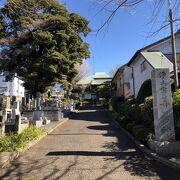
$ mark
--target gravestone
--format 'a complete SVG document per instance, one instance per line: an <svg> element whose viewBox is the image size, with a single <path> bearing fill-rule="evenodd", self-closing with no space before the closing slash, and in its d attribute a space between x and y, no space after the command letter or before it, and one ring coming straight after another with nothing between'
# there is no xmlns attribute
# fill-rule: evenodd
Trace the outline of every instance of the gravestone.
<svg viewBox="0 0 180 180"><path fill-rule="evenodd" d="M32 123L35 124L36 127L41 127L43 125L44 111L38 110L34 110L33 113L33 119Z"/></svg>
<svg viewBox="0 0 180 180"><path fill-rule="evenodd" d="M16 115L15 118L15 127L14 125L15 129L14 128L15 132L19 134L21 131L21 115Z"/></svg>
<svg viewBox="0 0 180 180"><path fill-rule="evenodd" d="M11 101L10 97L6 97L5 104L5 108L10 109L11 107Z"/></svg>
<svg viewBox="0 0 180 180"><path fill-rule="evenodd" d="M4 115L0 115L0 137L3 137L5 134L5 116Z"/></svg>
<svg viewBox="0 0 180 180"><path fill-rule="evenodd" d="M174 120L173 116L172 97L170 80L170 76L169 69L164 69L160 68L162 69L156 69L152 71L151 76L152 85L153 105L154 122L155 136L155 140L149 140L149 145L151 149L162 155L175 155L180 154L180 143L175 141L175 135Z"/></svg>
<svg viewBox="0 0 180 180"><path fill-rule="evenodd" d="M32 110L36 110L37 106L37 102L36 99L33 98L32 101Z"/></svg>
<svg viewBox="0 0 180 180"><path fill-rule="evenodd" d="M38 92L36 94L36 102L37 110L41 110L41 98L40 100L41 96L41 94L42 93Z"/></svg>
<svg viewBox="0 0 180 180"><path fill-rule="evenodd" d="M22 106L25 107L26 107L26 97L22 97Z"/></svg>
<svg viewBox="0 0 180 180"><path fill-rule="evenodd" d="M14 101L13 103L13 107L12 111L11 118L15 120L16 119L16 115L20 115L19 106L19 101Z"/></svg>

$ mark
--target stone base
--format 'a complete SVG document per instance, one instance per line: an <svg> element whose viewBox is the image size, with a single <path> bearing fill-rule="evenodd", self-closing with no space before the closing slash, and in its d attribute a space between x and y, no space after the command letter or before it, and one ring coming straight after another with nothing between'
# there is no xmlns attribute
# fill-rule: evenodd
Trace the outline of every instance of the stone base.
<svg viewBox="0 0 180 180"><path fill-rule="evenodd" d="M44 111L41 111L37 110L33 112L33 119L32 117L33 121L37 121L41 119L39 118L42 117L43 119L44 115Z"/></svg>
<svg viewBox="0 0 180 180"><path fill-rule="evenodd" d="M48 120L47 117L44 117L43 124L46 125L50 123L51 121L52 120Z"/></svg>
<svg viewBox="0 0 180 180"><path fill-rule="evenodd" d="M52 121L58 121L62 119L62 112L59 110L44 110L44 116L48 118L46 119L50 119Z"/></svg>
<svg viewBox="0 0 180 180"><path fill-rule="evenodd" d="M158 154L164 156L180 156L180 141L170 142L167 141L161 142L153 140L149 140L148 144L151 150L155 151Z"/></svg>
<svg viewBox="0 0 180 180"><path fill-rule="evenodd" d="M37 127L41 127L43 125L43 121L42 120L39 120L31 122Z"/></svg>
<svg viewBox="0 0 180 180"><path fill-rule="evenodd" d="M22 121L21 122L21 132L29 127L29 120L25 120L27 121L24 120Z"/></svg>

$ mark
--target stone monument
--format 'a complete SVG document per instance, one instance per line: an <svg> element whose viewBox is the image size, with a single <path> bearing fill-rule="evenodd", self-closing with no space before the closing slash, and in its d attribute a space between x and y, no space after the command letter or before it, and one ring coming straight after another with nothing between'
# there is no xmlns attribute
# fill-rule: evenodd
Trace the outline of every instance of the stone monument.
<svg viewBox="0 0 180 180"><path fill-rule="evenodd" d="M157 69L153 70L151 75L152 85L153 105L154 122L155 134L155 140L149 140L149 145L151 149L162 155L171 155L180 154L180 143L175 141L175 135L174 120L173 116L172 97L170 80L170 76L169 69L164 69L160 68L162 69Z"/></svg>
<svg viewBox="0 0 180 180"><path fill-rule="evenodd" d="M32 110L36 110L37 106L37 102L36 99L33 98L32 101Z"/></svg>
<svg viewBox="0 0 180 180"><path fill-rule="evenodd" d="M36 102L37 110L41 110L41 98L40 100L41 96L41 94L42 93L38 92L36 94Z"/></svg>
<svg viewBox="0 0 180 180"><path fill-rule="evenodd" d="M0 137L4 136L5 134L5 116L4 115L0 115Z"/></svg>
<svg viewBox="0 0 180 180"><path fill-rule="evenodd" d="M19 106L19 102L18 101L14 101L13 103L13 107L11 117L14 121L16 119L16 115L20 115Z"/></svg>

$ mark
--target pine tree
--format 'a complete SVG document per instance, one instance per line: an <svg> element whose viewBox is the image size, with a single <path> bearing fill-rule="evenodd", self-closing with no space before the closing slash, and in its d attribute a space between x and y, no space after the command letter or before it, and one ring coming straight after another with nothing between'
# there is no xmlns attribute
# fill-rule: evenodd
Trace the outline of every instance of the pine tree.
<svg viewBox="0 0 180 180"><path fill-rule="evenodd" d="M7 80L11 80L16 74L24 81L24 85L30 94L35 94L37 91L42 93L46 91L48 88L56 83L63 83L64 87L68 88L71 82L77 73L75 66L77 63L81 63L83 59L90 56L89 45L83 41L82 36L86 36L91 31L88 25L88 21L79 15L74 13L70 13L65 6L54 0L9 0L5 6L0 9L0 35L1 55L0 59L1 67L0 65L2 71L6 72L6 76Z"/></svg>

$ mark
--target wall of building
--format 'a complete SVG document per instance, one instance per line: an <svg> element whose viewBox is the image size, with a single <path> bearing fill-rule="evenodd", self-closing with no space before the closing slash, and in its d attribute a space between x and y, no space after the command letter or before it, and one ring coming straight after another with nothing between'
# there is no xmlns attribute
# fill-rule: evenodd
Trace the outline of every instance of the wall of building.
<svg viewBox="0 0 180 180"><path fill-rule="evenodd" d="M6 82L5 80L5 76L1 75L0 76L0 94L1 92L1 95L4 90L6 91L2 94L5 94L9 96L13 96L24 97L25 93L25 89L23 85L23 81L15 77L12 82Z"/></svg>
<svg viewBox="0 0 180 180"><path fill-rule="evenodd" d="M126 98L132 95L133 95L130 90L130 83L132 76L132 68L127 66L124 68L123 74L124 82L124 95Z"/></svg>
<svg viewBox="0 0 180 180"><path fill-rule="evenodd" d="M160 43L160 44L148 49L148 51L160 51L164 54L172 54L172 52L171 39L168 39L168 40L162 43ZM180 53L180 33L177 37L176 35L176 41L175 39L176 45L176 52L179 53Z"/></svg>
<svg viewBox="0 0 180 180"><path fill-rule="evenodd" d="M116 96L123 96L124 95L123 92L124 94L123 90L124 92L123 87L123 76L122 71L119 75L118 73L118 77L116 79Z"/></svg>
<svg viewBox="0 0 180 180"><path fill-rule="evenodd" d="M136 98L141 87L144 81L146 81L146 80L151 78L151 71L153 70L152 66L150 66L147 62L146 60L146 69L143 71L141 71L141 65L145 60L142 56L138 56L137 58L131 66L133 69L134 84L135 94L133 93L135 97ZM133 87L133 80L131 80L131 84L130 89L131 87L131 93L134 92Z"/></svg>

